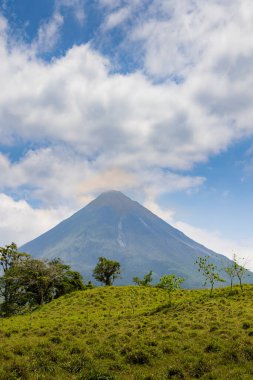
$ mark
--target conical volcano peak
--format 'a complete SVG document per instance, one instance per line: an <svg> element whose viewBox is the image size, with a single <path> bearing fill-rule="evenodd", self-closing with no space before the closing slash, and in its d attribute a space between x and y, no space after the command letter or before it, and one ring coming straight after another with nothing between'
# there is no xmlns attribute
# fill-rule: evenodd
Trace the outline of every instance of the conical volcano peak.
<svg viewBox="0 0 253 380"><path fill-rule="evenodd" d="M102 193L92 202L93 206L102 207L100 206L105 206L111 207L116 209L120 209L122 210L127 209L129 210L136 207L137 203L131 199L121 192L116 190L111 190Z"/></svg>
<svg viewBox="0 0 253 380"><path fill-rule="evenodd" d="M100 194L97 198L97 199L101 198L110 199L115 198L119 198L126 199L124 198L130 199L127 196L120 191L116 190L109 190L107 191L106 191Z"/></svg>

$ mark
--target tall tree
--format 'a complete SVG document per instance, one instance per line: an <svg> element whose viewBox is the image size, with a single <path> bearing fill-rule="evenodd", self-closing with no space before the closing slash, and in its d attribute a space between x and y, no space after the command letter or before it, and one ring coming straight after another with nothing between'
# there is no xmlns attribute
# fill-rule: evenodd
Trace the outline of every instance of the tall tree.
<svg viewBox="0 0 253 380"><path fill-rule="evenodd" d="M14 274L12 270L14 267L23 261L27 260L31 256L27 254L19 251L18 250L17 245L13 242L10 244L0 248L0 265L3 271L3 275L0 279L0 296L3 298L2 307L4 309L6 314L11 313L14 307L16 300L17 288L18 290L17 282L15 277L13 277Z"/></svg>
<svg viewBox="0 0 253 380"><path fill-rule="evenodd" d="M93 271L93 277L98 281L103 283L107 286L108 286L112 285L115 279L118 278L121 272L120 267L120 263L116 261L106 259L105 257L99 257L98 263L97 264Z"/></svg>

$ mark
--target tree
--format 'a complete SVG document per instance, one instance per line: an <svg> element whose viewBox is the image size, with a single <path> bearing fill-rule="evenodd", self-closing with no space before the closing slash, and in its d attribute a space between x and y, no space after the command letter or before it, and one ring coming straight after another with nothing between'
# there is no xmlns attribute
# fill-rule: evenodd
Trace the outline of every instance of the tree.
<svg viewBox="0 0 253 380"><path fill-rule="evenodd" d="M213 290L213 289L215 282L225 282L223 281L225 280L220 277L218 272L217 267L214 263L210 263L208 260L210 256L207 256L203 257L198 257L195 263L199 266L198 271L201 272L205 279L204 283L204 287L207 283L210 283L211 288L210 289L210 297L212 296Z"/></svg>
<svg viewBox="0 0 253 380"><path fill-rule="evenodd" d="M103 283L107 286L108 286L112 285L115 279L118 278L121 272L120 269L120 263L116 261L106 259L105 257L99 257L98 263L97 264L93 271L93 277L98 281Z"/></svg>
<svg viewBox="0 0 253 380"><path fill-rule="evenodd" d="M233 259L233 263L235 274L237 277L238 278L241 290L243 293L243 287L242 282L243 278L247 275L247 270L243 264L239 264L236 255L234 255Z"/></svg>
<svg viewBox="0 0 253 380"><path fill-rule="evenodd" d="M1 305L1 310L5 315L9 315L17 313L25 307L29 307L46 303L64 294L69 293L75 290L81 290L85 288L81 276L78 272L71 270L70 266L66 265L59 259L55 259L50 261L35 259L26 254L16 253L16 245L8 246L8 254L6 254L6 247L0 251L5 253L0 258L3 263L4 270L3 274L0 278L0 293L3 297L3 301ZM13 259L11 255L12 250L14 250Z"/></svg>
<svg viewBox="0 0 253 380"><path fill-rule="evenodd" d="M171 305L171 301L172 295L173 292L180 288L181 283L184 282L184 279L176 276L175 274L170 274L172 275L164 275L161 279L160 277L160 281L157 286L167 291L169 295L169 305Z"/></svg>
<svg viewBox="0 0 253 380"><path fill-rule="evenodd" d="M153 279L152 276L153 273L152 270L151 271L146 274L145 274L143 279L141 279L138 277L133 277L133 282L140 286L150 286L151 283Z"/></svg>
<svg viewBox="0 0 253 380"><path fill-rule="evenodd" d="M58 298L62 295L78 290L83 290L86 288L83 282L82 275L78 272L72 270L70 266L63 263L61 259L57 258L52 260L48 262L49 269L53 272L59 272L55 278L54 285L54 298Z"/></svg>
<svg viewBox="0 0 253 380"><path fill-rule="evenodd" d="M0 265L3 271L3 275L0 279L0 295L3 300L3 307L7 314L12 312L13 306L15 303L16 294L17 290L17 282L13 276L10 272L15 266L23 261L27 260L31 255L18 251L17 245L13 242L10 244L0 248Z"/></svg>
<svg viewBox="0 0 253 380"><path fill-rule="evenodd" d="M226 273L230 280L230 291L232 292L233 285L233 281L236 275L236 271L235 266L233 261L232 264L227 266L225 266L223 267L223 271Z"/></svg>
<svg viewBox="0 0 253 380"><path fill-rule="evenodd" d="M9 269L14 265L19 262L25 258L29 257L31 255L18 251L17 245L13 242L12 243L3 247L0 247L0 265L1 265L4 272L5 272Z"/></svg>

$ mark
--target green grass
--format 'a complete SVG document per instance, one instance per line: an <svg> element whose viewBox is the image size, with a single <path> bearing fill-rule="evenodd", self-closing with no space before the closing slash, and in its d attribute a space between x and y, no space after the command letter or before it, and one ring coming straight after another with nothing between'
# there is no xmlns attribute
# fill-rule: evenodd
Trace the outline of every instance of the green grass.
<svg viewBox="0 0 253 380"><path fill-rule="evenodd" d="M163 289L136 287L101 287L64 296L30 314L0 320L0 380L25 379L37 380L50 379L105 380L113 379L117 380L186 379L240 379L245 380L253 378L253 315L252 310L253 286L247 285L243 294L237 286L234 294L230 296L228 288L215 290L213 299L208 297L209 290L181 290L173 293L173 306L167 307L168 295Z"/></svg>

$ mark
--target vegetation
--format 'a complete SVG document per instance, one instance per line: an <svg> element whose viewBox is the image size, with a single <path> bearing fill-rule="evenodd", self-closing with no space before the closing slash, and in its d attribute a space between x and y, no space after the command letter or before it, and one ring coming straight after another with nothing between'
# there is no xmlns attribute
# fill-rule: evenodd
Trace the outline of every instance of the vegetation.
<svg viewBox="0 0 253 380"><path fill-rule="evenodd" d="M239 265L238 259L236 255L234 255L233 260L232 260L230 265L224 266L223 267L224 272L226 273L230 280L230 287L231 291L232 291L234 279L237 278L239 282L241 290L242 292L243 290L243 286L242 282L244 277L247 275L248 271L245 266L245 265L241 263Z"/></svg>
<svg viewBox="0 0 253 380"><path fill-rule="evenodd" d="M179 289L182 282L184 282L184 279L176 276L177 275L172 274L170 275L164 275L161 279L160 277L160 281L157 286L158 287L159 287L166 290L168 292L169 298L169 305L171 305L172 297L172 293Z"/></svg>
<svg viewBox="0 0 253 380"><path fill-rule="evenodd" d="M133 281L136 285L143 286L150 286L153 279L152 276L153 274L152 269L151 271L146 274L145 274L143 279L138 278L140 277L135 277L134 276Z"/></svg>
<svg viewBox="0 0 253 380"><path fill-rule="evenodd" d="M209 261L209 256L204 256L206 257L199 257L196 261L197 266L198 264L198 271L201 272L204 277L204 286L206 286L209 282L210 286L210 298L212 295L215 282L224 282L224 279L221 278L218 271L217 266Z"/></svg>
<svg viewBox="0 0 253 380"><path fill-rule="evenodd" d="M234 270L237 277L238 278L241 290L243 291L243 286L242 282L244 277L245 277L247 273L247 269L246 268L243 264L239 264L238 260L236 256L237 255L234 255L233 262Z"/></svg>
<svg viewBox="0 0 253 380"><path fill-rule="evenodd" d="M2 306L2 313L13 316L0 319L0 338L4 351L0 357L0 380L59 380L63 379L84 380L137 380L194 379L253 379L253 322L251 309L253 292L253 285L245 285L245 292L239 292L245 272L244 267L234 260L230 267L224 268L231 280L230 288L218 289L212 294L215 281L223 281L219 276L216 266L208 261L208 257L198 258L197 263L207 283L211 286L211 290L181 290L180 285L185 280L173 274L163 276L156 287L151 287L152 271L146 274L143 279L136 277L134 281L138 286L128 286L118 287L110 286L94 288L92 283L84 286L80 275L58 259L47 261L38 260L18 251L17 246L13 243L0 249L0 262L3 272L0 282L0 289L3 301ZM101 257L93 271L94 279L111 286L120 273L120 263ZM241 280L239 286L235 286L232 293L233 280L236 276ZM177 295L172 302L172 295L175 291ZM24 315L12 315L19 312Z"/></svg>
<svg viewBox="0 0 253 380"><path fill-rule="evenodd" d="M58 259L50 261L45 261L37 259L33 259L30 255L19 252L14 242L10 245L0 248L0 263L3 269L3 274L0 279L0 294L2 297L2 301L0 309L2 315L11 315L23 311L24 309L33 307L37 305L41 305L72 291L84 289L84 285L81 277L79 273L71 270L69 266L64 264Z"/></svg>
<svg viewBox="0 0 253 380"><path fill-rule="evenodd" d="M208 379L239 379L248 380L253 378L253 328L252 309L253 285L245 285L244 292L239 291L240 287L235 285L232 296L229 288L217 289L210 299L208 290L177 290L177 295L171 307L167 307L168 293L162 288L130 286L126 287L100 287L84 291L79 291L65 295L41 307L34 312L0 320L0 332L1 346L5 348L0 357L0 379L55 380L69 379L78 380L110 379L121 380ZM130 303L134 303L134 314ZM135 294L134 300L132 296L133 290Z"/></svg>
<svg viewBox="0 0 253 380"><path fill-rule="evenodd" d="M116 261L106 259L105 257L99 257L98 263L97 264L93 271L93 277L98 281L103 283L107 286L111 286L116 278L118 278L121 272L120 269L120 263Z"/></svg>

